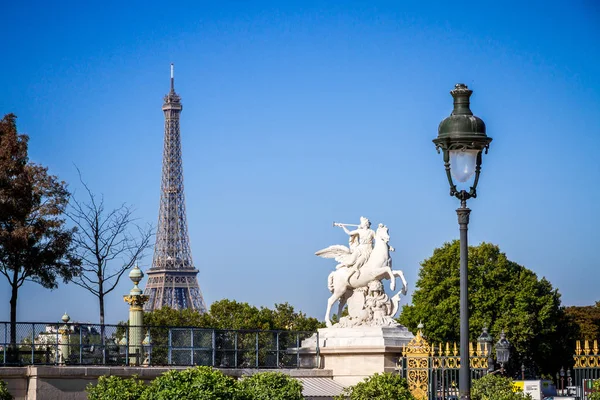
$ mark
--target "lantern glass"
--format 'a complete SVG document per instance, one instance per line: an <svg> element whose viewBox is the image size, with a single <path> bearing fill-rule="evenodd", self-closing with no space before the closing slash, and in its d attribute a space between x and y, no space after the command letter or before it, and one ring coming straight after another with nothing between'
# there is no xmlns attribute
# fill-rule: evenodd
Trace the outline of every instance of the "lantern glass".
<svg viewBox="0 0 600 400"><path fill-rule="evenodd" d="M475 172L477 156L479 150L472 150L462 149L460 150L450 150L450 170L453 177L459 182L463 183L469 180Z"/></svg>

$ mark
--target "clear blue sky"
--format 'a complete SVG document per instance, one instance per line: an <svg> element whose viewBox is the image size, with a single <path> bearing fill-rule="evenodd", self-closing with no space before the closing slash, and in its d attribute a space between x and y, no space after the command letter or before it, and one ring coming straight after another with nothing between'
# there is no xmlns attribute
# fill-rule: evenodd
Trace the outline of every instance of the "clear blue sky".
<svg viewBox="0 0 600 400"><path fill-rule="evenodd" d="M286 301L308 314L322 318L328 294L325 280L335 263L314 256L315 251L329 245L346 243L346 236L331 221L357 223L361 214L389 226L395 266L404 269L412 293L420 264L435 248L457 237L456 199L449 197L442 162L432 143L439 123L453 108L449 92L458 81L473 89L472 110L486 122L493 143L483 165L478 198L471 202L470 242L488 241L499 245L509 258L548 278L563 296L564 305L587 305L599 300L600 140L600 8L595 0L568 2L400 2L322 2L300 1L250 2L77 2L8 2L2 6L0 82L0 113L17 113L19 130L30 135L30 157L69 183L76 195L81 194L75 164L95 193L103 193L110 207L125 202L135 205L139 219L156 225L159 199L163 133L162 99L169 87L169 63L175 62L176 87L184 106L181 123L186 197L193 258L200 271L199 281L207 303L226 298L267 306ZM18 320L56 321L66 309L75 320L98 321L96 299L71 283L51 292L29 282L20 292ZM107 301L107 321L126 320L128 307L121 298L132 286L126 279ZM0 279L0 321L9 317L8 285ZM150 267L150 251L141 267Z"/></svg>

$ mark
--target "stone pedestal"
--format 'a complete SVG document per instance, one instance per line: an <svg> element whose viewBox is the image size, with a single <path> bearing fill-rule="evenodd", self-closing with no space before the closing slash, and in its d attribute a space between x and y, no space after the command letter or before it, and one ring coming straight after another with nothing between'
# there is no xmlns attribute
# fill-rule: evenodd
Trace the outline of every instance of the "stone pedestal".
<svg viewBox="0 0 600 400"><path fill-rule="evenodd" d="M367 327L341 328L326 328L318 330L318 334L302 342L300 350L301 357L313 358L319 352L319 367L332 371L334 380L345 386L353 385L376 373L391 372L395 371L397 362L402 353L402 347L410 342L415 336L402 326L394 327Z"/></svg>

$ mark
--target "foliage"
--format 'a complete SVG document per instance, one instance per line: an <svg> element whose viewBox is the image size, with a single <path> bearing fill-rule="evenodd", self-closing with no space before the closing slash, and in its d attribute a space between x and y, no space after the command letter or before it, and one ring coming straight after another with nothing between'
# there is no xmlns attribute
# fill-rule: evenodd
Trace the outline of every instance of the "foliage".
<svg viewBox="0 0 600 400"><path fill-rule="evenodd" d="M128 379L115 376L100 376L96 385L90 384L86 388L88 395L88 400L138 400L149 387L142 381L134 377Z"/></svg>
<svg viewBox="0 0 600 400"><path fill-rule="evenodd" d="M109 211L105 210L103 197L97 198L81 178L80 173L80 180L87 193L88 198L87 202L82 202L73 196L70 200L70 207L67 214L78 229L74 236L74 242L78 256L82 261L82 274L72 282L82 287L98 298L100 313L100 324L104 324L105 318L105 296L114 290L122 276L142 257L144 252L150 245L150 239L153 233L151 225L143 229L137 225L133 216L134 208L124 204L119 207Z"/></svg>
<svg viewBox="0 0 600 400"><path fill-rule="evenodd" d="M478 246L469 248L469 288L470 340L475 341L485 325L496 341L503 329L512 345L509 369L516 370L523 363L535 373L551 373L572 362L572 345L570 340L576 330L565 314L560 302L560 295L545 278L539 279L534 272L508 259L495 244L482 243ZM459 266L460 256L459 241L454 241L436 249L431 257L422 262L411 305L404 306L399 322L413 330L421 320L424 324L424 333L430 342L459 342Z"/></svg>
<svg viewBox="0 0 600 400"><path fill-rule="evenodd" d="M287 303L276 304L274 309L263 307L259 308L233 300L223 299L212 304L208 312L204 314L188 309L176 310L166 307L144 314L144 324L151 326L178 326L223 329L246 330L281 330L314 331L324 325L315 318L307 317L303 312L296 312L293 307Z"/></svg>
<svg viewBox="0 0 600 400"><path fill-rule="evenodd" d="M161 400L184 399L211 400L230 400L235 398L235 381L231 378L224 375L219 371L208 367L197 367L179 371L175 370L168 371L155 379L151 384L148 390L139 398L142 400Z"/></svg>
<svg viewBox="0 0 600 400"><path fill-rule="evenodd" d="M596 302L593 306L570 306L565 309L566 313L577 325L579 329L579 336L575 339L585 339L592 340L597 339L600 335L600 302Z"/></svg>
<svg viewBox="0 0 600 400"><path fill-rule="evenodd" d="M343 400L347 398L350 400L415 400L409 389L407 381L399 375L387 373L381 374L376 373L365 380L345 389L342 395L338 396L336 400Z"/></svg>
<svg viewBox="0 0 600 400"><path fill-rule="evenodd" d="M238 390L239 400L302 400L302 385L299 381L280 372L264 372L244 377L236 383Z"/></svg>
<svg viewBox="0 0 600 400"><path fill-rule="evenodd" d="M8 391L7 386L5 382L0 380L0 400L11 400L14 398L13 397Z"/></svg>
<svg viewBox="0 0 600 400"><path fill-rule="evenodd" d="M471 391L471 400L517 400L532 399L531 395L523 393L520 389L514 387L512 380L509 378L493 374L489 374L479 379L473 380Z"/></svg>
<svg viewBox="0 0 600 400"><path fill-rule="evenodd" d="M0 271L9 282L11 293L10 301L11 343L16 344L16 316L18 291L25 281L35 282L46 288L53 289L58 286L58 279L68 282L80 272L80 261L73 254L72 240L75 229L65 229L65 221L62 217L68 202L69 195L64 182L59 181L57 177L48 174L47 168L29 162L27 154L28 137L17 133L16 116L8 114L0 122Z"/></svg>
<svg viewBox="0 0 600 400"><path fill-rule="evenodd" d="M600 400L600 379L597 379L593 381L593 385L592 387L594 391L588 394L587 397L588 400Z"/></svg>

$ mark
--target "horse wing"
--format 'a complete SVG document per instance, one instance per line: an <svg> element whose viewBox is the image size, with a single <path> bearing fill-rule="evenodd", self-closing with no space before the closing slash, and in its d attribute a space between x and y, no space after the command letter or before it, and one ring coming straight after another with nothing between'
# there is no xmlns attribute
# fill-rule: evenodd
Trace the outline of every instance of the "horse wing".
<svg viewBox="0 0 600 400"><path fill-rule="evenodd" d="M333 245L318 251L314 255L325 258L334 258L337 262L341 262L342 259L352 253L348 247L341 245Z"/></svg>

